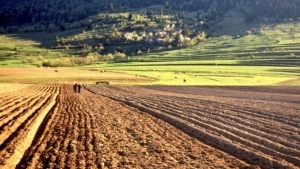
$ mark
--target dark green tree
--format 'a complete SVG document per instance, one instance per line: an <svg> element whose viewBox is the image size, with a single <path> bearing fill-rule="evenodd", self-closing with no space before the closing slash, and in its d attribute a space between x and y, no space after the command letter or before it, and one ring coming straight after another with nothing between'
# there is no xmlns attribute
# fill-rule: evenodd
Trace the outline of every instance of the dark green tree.
<svg viewBox="0 0 300 169"><path fill-rule="evenodd" d="M187 25L183 24L181 28L182 30L182 35L187 36L189 36L190 33L188 28Z"/></svg>
<svg viewBox="0 0 300 169"><path fill-rule="evenodd" d="M133 12L132 14L131 12L128 16L128 21L132 21L134 16Z"/></svg>
<svg viewBox="0 0 300 169"><path fill-rule="evenodd" d="M7 29L5 25L4 27L3 25L2 34L6 34L7 33Z"/></svg>

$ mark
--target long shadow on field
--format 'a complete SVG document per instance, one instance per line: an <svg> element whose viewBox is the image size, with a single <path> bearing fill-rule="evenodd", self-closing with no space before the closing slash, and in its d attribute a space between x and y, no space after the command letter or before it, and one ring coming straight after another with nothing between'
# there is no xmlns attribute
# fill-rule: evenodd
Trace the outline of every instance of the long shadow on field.
<svg viewBox="0 0 300 169"><path fill-rule="evenodd" d="M61 37L63 37L75 35L81 33L82 33L82 29L70 29L72 30L62 31L48 31L30 32L22 33L8 34L8 36L14 38L24 40L29 40L34 41L38 43L40 43L40 45L32 45L35 46L43 48L49 48L52 46L56 45L55 38L56 36Z"/></svg>
<svg viewBox="0 0 300 169"><path fill-rule="evenodd" d="M300 65L300 59L273 59L271 60L250 60L242 61L238 62L238 65L242 65L257 66L280 66L295 67Z"/></svg>
<svg viewBox="0 0 300 169"><path fill-rule="evenodd" d="M270 69L267 71L274 72L282 72L289 73L293 73L298 74L295 76L300 76L300 69Z"/></svg>

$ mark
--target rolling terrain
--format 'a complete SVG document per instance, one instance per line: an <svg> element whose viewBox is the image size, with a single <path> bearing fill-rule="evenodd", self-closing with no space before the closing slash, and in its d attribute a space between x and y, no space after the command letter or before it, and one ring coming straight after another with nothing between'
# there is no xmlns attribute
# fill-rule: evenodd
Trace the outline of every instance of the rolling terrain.
<svg viewBox="0 0 300 169"><path fill-rule="evenodd" d="M171 0L162 1L128 0L121 1L113 0L63 0L50 1L40 0L14 0L0 2L0 117L0 168L7 169L81 168L98 169L128 168L165 169L206 169L210 168L227 169L300 169L300 75L300 13L298 0L266 0L262 1L236 0L203 0L199 1ZM74 92L73 86L76 82L83 85L83 93Z"/></svg>

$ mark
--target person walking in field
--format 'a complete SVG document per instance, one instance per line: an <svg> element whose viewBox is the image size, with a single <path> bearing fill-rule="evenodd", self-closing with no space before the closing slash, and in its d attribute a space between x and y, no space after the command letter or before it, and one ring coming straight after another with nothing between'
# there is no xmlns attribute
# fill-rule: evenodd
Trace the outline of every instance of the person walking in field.
<svg viewBox="0 0 300 169"><path fill-rule="evenodd" d="M82 92L82 86L79 82L79 84L77 84L77 88L79 94L80 93Z"/></svg>
<svg viewBox="0 0 300 169"><path fill-rule="evenodd" d="M76 94L77 92L77 84L76 82L73 86L73 89Z"/></svg>

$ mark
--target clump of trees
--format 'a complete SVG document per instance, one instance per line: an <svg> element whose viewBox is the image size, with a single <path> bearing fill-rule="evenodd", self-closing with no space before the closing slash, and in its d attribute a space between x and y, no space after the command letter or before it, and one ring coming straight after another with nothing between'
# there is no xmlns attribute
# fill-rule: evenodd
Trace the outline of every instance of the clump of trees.
<svg viewBox="0 0 300 169"><path fill-rule="evenodd" d="M176 17L168 14L164 15L164 12L160 12L161 14L155 16L155 20L151 21L153 13L149 10L145 15L130 12L119 14L102 14L98 16L101 21L102 25L98 23L92 24L92 34L87 32L82 34L68 37L60 38L56 35L54 39L57 44L54 48L62 49L81 48L80 55L86 57L88 54L97 52L102 55L107 54L102 60L119 60L124 58L128 55L139 55L146 53L168 50L193 46L206 39L206 34L200 22L196 22L195 24L189 24L178 22ZM104 28L103 22L110 24ZM182 13L179 17L183 17L186 14ZM103 46L109 46L107 51ZM147 28L143 23L148 23ZM142 24L140 29L138 28L139 24ZM73 46L69 44L77 44L77 46ZM131 46L124 48L119 46ZM100 45L95 45L95 43L102 44ZM127 27L132 27L132 29L128 29ZM114 45L116 49L112 49ZM79 46L82 43L87 43ZM161 22L160 25L157 21ZM112 23L111 20L115 20ZM151 15L150 20L149 15Z"/></svg>

